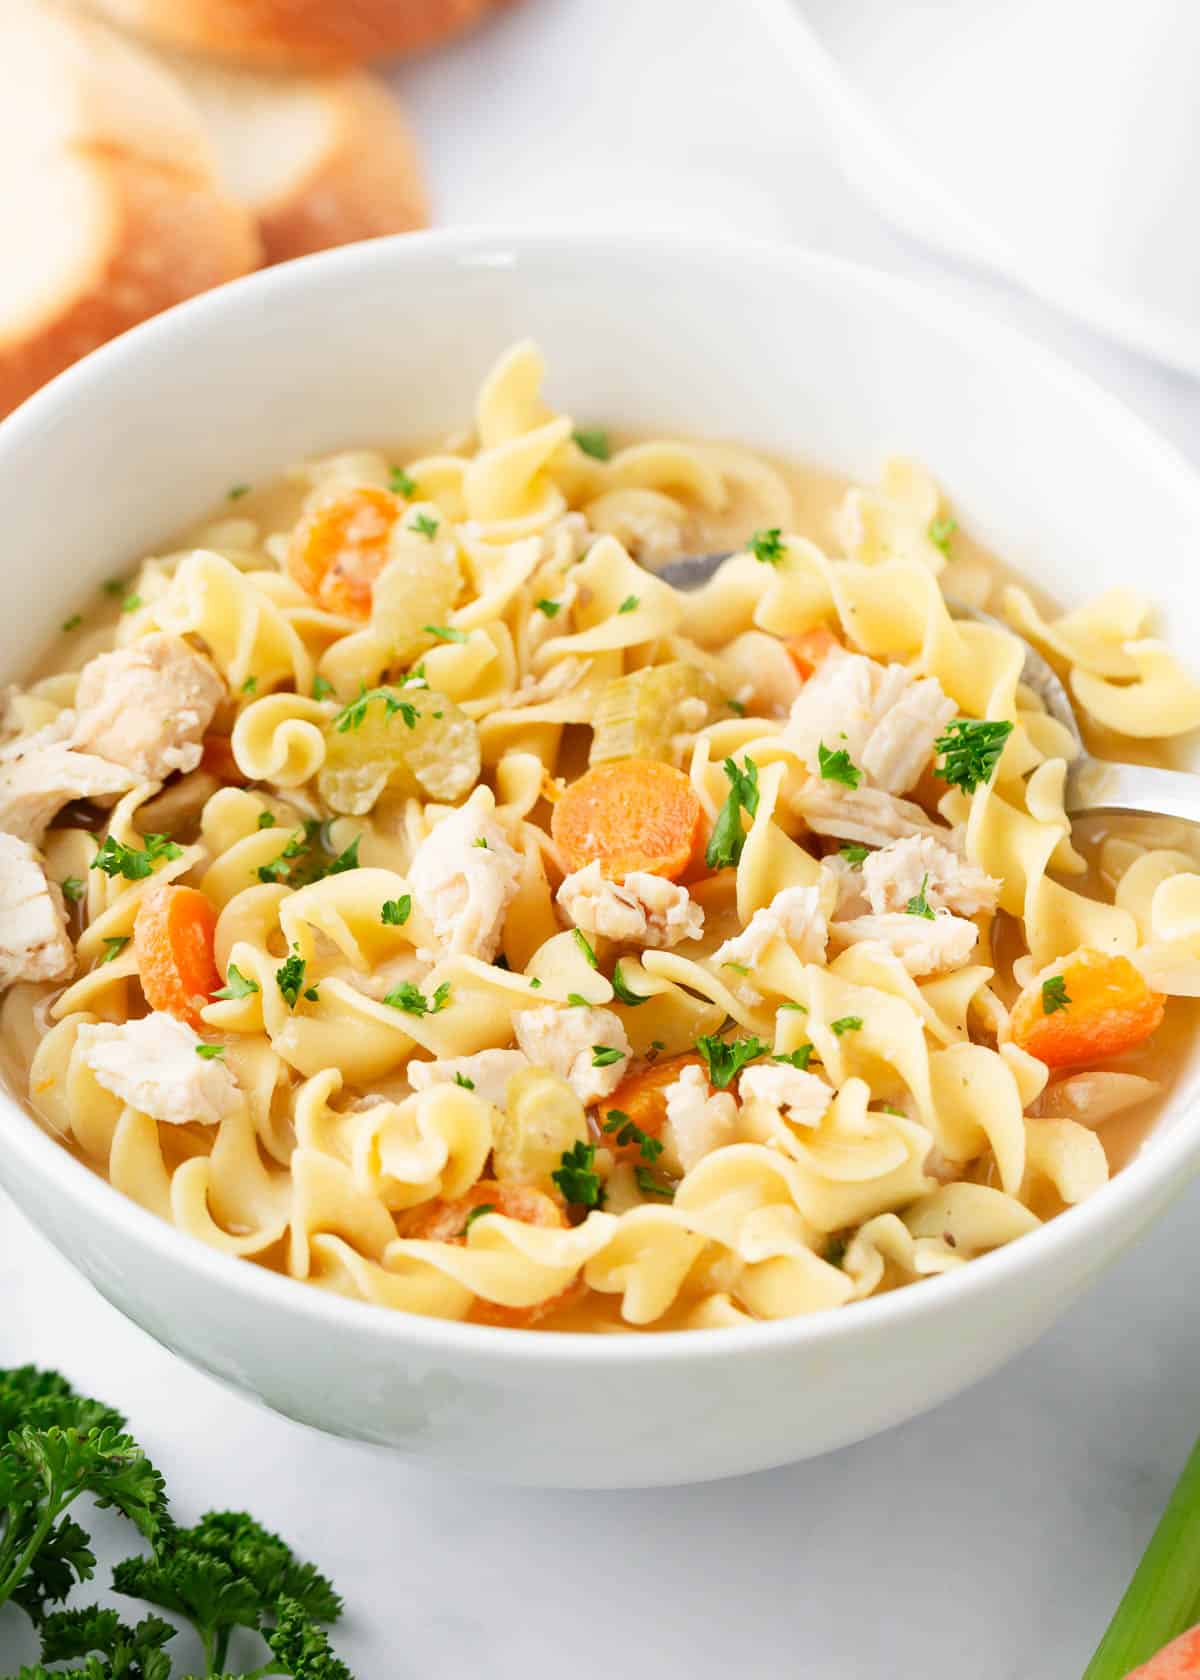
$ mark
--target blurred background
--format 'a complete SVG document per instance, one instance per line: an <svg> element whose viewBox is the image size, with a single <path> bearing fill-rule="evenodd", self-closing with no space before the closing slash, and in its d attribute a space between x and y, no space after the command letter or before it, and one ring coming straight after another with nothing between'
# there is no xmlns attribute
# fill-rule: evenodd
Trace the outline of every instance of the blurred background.
<svg viewBox="0 0 1200 1680"><path fill-rule="evenodd" d="M1200 249L1194 80L1200 16L1191 0L698 0L52 0L0 0L0 190L7 208L0 258L0 414L103 338L209 284L337 242L433 225L647 225L788 241L837 252L971 298L1028 330L1115 391L1200 463ZM1081 1672L1155 1523L1195 1434L1200 1355L1177 1336L1190 1304L1196 1191L1038 1348L959 1400L885 1437L818 1462L732 1483L661 1492L582 1495L499 1490L439 1479L265 1415L179 1364L111 1311L0 1201L0 1364L39 1360L124 1408L190 1518L236 1476L237 1498L320 1560L350 1601L337 1646L360 1679L693 1674L901 1680L936 1668L982 1680L1055 1680Z"/></svg>

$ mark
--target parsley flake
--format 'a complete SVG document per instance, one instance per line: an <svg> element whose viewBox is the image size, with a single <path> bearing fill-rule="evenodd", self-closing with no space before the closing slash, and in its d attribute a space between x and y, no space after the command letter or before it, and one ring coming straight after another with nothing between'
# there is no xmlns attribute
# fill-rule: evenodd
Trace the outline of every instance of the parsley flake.
<svg viewBox="0 0 1200 1680"><path fill-rule="evenodd" d="M595 1145L579 1141L569 1150L562 1153L560 1167L550 1175L568 1203L589 1208L602 1206L604 1191L599 1176L594 1170Z"/></svg>
<svg viewBox="0 0 1200 1680"><path fill-rule="evenodd" d="M76 613L66 619L61 626L62 633L68 633L78 628L83 622L82 614Z"/></svg>
<svg viewBox="0 0 1200 1680"><path fill-rule="evenodd" d="M458 1087L471 1091L476 1089L475 1082L457 1070L454 1075L453 1082Z"/></svg>
<svg viewBox="0 0 1200 1680"><path fill-rule="evenodd" d="M458 1234L460 1238L465 1238L474 1222L487 1214L497 1212L497 1204L487 1203L478 1205L469 1212L463 1225Z"/></svg>
<svg viewBox="0 0 1200 1680"><path fill-rule="evenodd" d="M904 908L907 914L931 920L935 919L935 914L926 897L926 890L928 879L928 874L923 876L919 892L908 900Z"/></svg>
<svg viewBox="0 0 1200 1680"><path fill-rule="evenodd" d="M412 702L400 698L394 690L386 687L380 687L368 690L363 686L358 696L339 711L333 719L335 731L342 733L359 729L365 720L368 707L374 702L382 702L385 708L385 721L399 713L408 729L414 729L420 713Z"/></svg>
<svg viewBox="0 0 1200 1680"><path fill-rule="evenodd" d="M957 522L952 516L940 516L934 518L929 524L927 534L930 541L945 554L949 553L950 540L957 529Z"/></svg>
<svg viewBox="0 0 1200 1680"><path fill-rule="evenodd" d="M85 882L79 877L67 877L59 885L64 897L73 903L77 903L83 898L86 889Z"/></svg>
<svg viewBox="0 0 1200 1680"><path fill-rule="evenodd" d="M578 447L588 456L601 461L608 461L612 452L607 432L602 429L581 429L573 432L573 438Z"/></svg>
<svg viewBox="0 0 1200 1680"><path fill-rule="evenodd" d="M236 965L230 963L227 970L226 985L212 994L213 1000L237 1000L258 992L260 988L257 982L243 975Z"/></svg>
<svg viewBox="0 0 1200 1680"><path fill-rule="evenodd" d="M358 851L362 834L356 836L348 846L332 860L326 873L331 876L359 868Z"/></svg>
<svg viewBox="0 0 1200 1680"><path fill-rule="evenodd" d="M837 1268L841 1268L848 1246L845 1239L837 1236L831 1236L828 1240L823 1257L826 1263Z"/></svg>
<svg viewBox="0 0 1200 1680"><path fill-rule="evenodd" d="M113 597L121 596L124 592L126 587L125 580L120 578L110 578L102 584L103 592Z"/></svg>
<svg viewBox="0 0 1200 1680"><path fill-rule="evenodd" d="M635 1181L639 1190L644 1194L651 1195L666 1200L673 1200L675 1193L674 1187L657 1180L648 1167L638 1165L635 1169Z"/></svg>
<svg viewBox="0 0 1200 1680"><path fill-rule="evenodd" d="M617 610L618 614L627 614L636 610L640 603L640 597L631 594L622 601Z"/></svg>
<svg viewBox="0 0 1200 1680"><path fill-rule="evenodd" d="M380 915L380 920L383 925L396 926L403 926L407 921L411 913L412 903L411 895L406 894L396 899L387 901L382 904Z"/></svg>
<svg viewBox="0 0 1200 1680"><path fill-rule="evenodd" d="M784 547L781 528L776 527L757 531L749 539L748 550L760 562L777 566L784 556Z"/></svg>
<svg viewBox="0 0 1200 1680"><path fill-rule="evenodd" d="M568 992L566 1001L569 1006L573 1007L592 1008L590 1001L577 992Z"/></svg>
<svg viewBox="0 0 1200 1680"><path fill-rule="evenodd" d="M831 1022L831 1028L835 1035L840 1037L848 1032L861 1030L864 1023L862 1017L854 1016L847 1016Z"/></svg>
<svg viewBox="0 0 1200 1680"><path fill-rule="evenodd" d="M454 627L429 625L423 626L424 631L442 642L461 644L466 642L468 638L466 633Z"/></svg>
<svg viewBox="0 0 1200 1680"><path fill-rule="evenodd" d="M547 618L554 618L561 611L562 602L541 598L535 603L536 609L543 613Z"/></svg>
<svg viewBox="0 0 1200 1680"><path fill-rule="evenodd" d="M803 1071L807 1070L814 1051L814 1046L810 1043L806 1043L789 1053L780 1053L773 1055L772 1059L777 1062L785 1063Z"/></svg>
<svg viewBox="0 0 1200 1680"><path fill-rule="evenodd" d="M389 1006L417 1016L440 1013L448 1004L450 995L450 982L443 982L435 990L431 999L427 999L413 982L406 981L383 997L382 1002Z"/></svg>
<svg viewBox="0 0 1200 1680"><path fill-rule="evenodd" d="M595 970L598 966L595 951L582 931L578 928L573 928L572 936L588 964Z"/></svg>
<svg viewBox="0 0 1200 1680"><path fill-rule="evenodd" d="M121 611L126 614L130 614L140 609L143 604L142 597L136 593L132 593L125 598L122 604Z"/></svg>
<svg viewBox="0 0 1200 1680"><path fill-rule="evenodd" d="M256 823L257 829L261 831L270 829L276 826L276 817L270 810L264 810L259 813Z"/></svg>
<svg viewBox="0 0 1200 1680"><path fill-rule="evenodd" d="M1072 1001L1067 992L1065 979L1062 975L1049 978L1042 982L1041 991L1043 1014L1048 1016L1056 1012L1066 1010Z"/></svg>
<svg viewBox="0 0 1200 1680"><path fill-rule="evenodd" d="M257 689L257 677L253 675L249 675L245 680L241 686L241 691L246 694L253 696Z"/></svg>
<svg viewBox="0 0 1200 1680"><path fill-rule="evenodd" d="M602 1129L605 1134L615 1134L615 1143L622 1148L637 1143L640 1157L651 1164L662 1154L664 1146L660 1140L648 1134L633 1121L627 1113L618 1109L608 1110Z"/></svg>
<svg viewBox="0 0 1200 1680"><path fill-rule="evenodd" d="M152 874L155 863L177 859L182 855L180 847L163 834L148 833L142 836L145 848L127 846L108 835L98 850L89 867L100 869L112 879L119 875L128 880L146 879Z"/></svg>
<svg viewBox="0 0 1200 1680"><path fill-rule="evenodd" d="M291 954L277 970L275 976L278 988L289 1008L294 1010L304 988L306 962L299 954L298 947L294 946Z"/></svg>
<svg viewBox="0 0 1200 1680"><path fill-rule="evenodd" d="M334 685L324 677L319 674L314 677L312 692L312 698L320 702L334 693Z"/></svg>
<svg viewBox="0 0 1200 1680"><path fill-rule="evenodd" d="M418 513L413 519L409 528L426 537L429 541L433 540L439 527L439 519L424 513Z"/></svg>
<svg viewBox="0 0 1200 1680"><path fill-rule="evenodd" d="M114 960L125 948L130 942L130 936L115 936L104 938L102 942L106 948L104 956L100 960L100 965L106 964Z"/></svg>
<svg viewBox="0 0 1200 1680"><path fill-rule="evenodd" d="M618 960L614 965L611 981L614 993L619 1001L629 1007L635 1007L649 1001L648 996L634 993L625 982L621 972L620 962Z"/></svg>
<svg viewBox="0 0 1200 1680"><path fill-rule="evenodd" d="M742 811L752 818L757 810L759 801L758 770L755 761L748 757L744 759L744 769L739 769L733 758L725 758L723 769L730 783L730 791L720 811L706 847L705 860L708 867L715 870L736 865L740 859L746 838L742 823Z"/></svg>
<svg viewBox="0 0 1200 1680"><path fill-rule="evenodd" d="M220 1059L224 1056L226 1046L222 1044L203 1042L195 1046L196 1054L203 1059L208 1060Z"/></svg>
<svg viewBox="0 0 1200 1680"><path fill-rule="evenodd" d="M726 1088L747 1064L767 1053L770 1045L753 1034L741 1039L724 1039L716 1035L703 1035L696 1040L696 1048L706 1063L710 1083L719 1088Z"/></svg>
<svg viewBox="0 0 1200 1680"><path fill-rule="evenodd" d="M599 1068L609 1066L625 1059L626 1053L612 1047L604 1045L592 1045L592 1067Z"/></svg>
<svg viewBox="0 0 1200 1680"><path fill-rule="evenodd" d="M389 487L391 492L411 501L414 497L417 487L416 482L404 469L394 466L390 468Z"/></svg>
<svg viewBox="0 0 1200 1680"><path fill-rule="evenodd" d="M857 789L861 780L861 771L852 763L847 750L830 751L822 741L818 746L818 761L821 778L846 786L851 789Z"/></svg>
<svg viewBox="0 0 1200 1680"><path fill-rule="evenodd" d="M970 794L990 779L1014 725L1010 721L957 719L949 724L944 734L935 741L934 751L944 756L944 762L935 770L940 779Z"/></svg>
<svg viewBox="0 0 1200 1680"><path fill-rule="evenodd" d="M726 697L724 703L729 710L739 717L744 717L746 713L746 708L743 702L733 697Z"/></svg>
<svg viewBox="0 0 1200 1680"><path fill-rule="evenodd" d="M853 867L860 867L869 855L869 848L864 845L852 844L840 847L838 855Z"/></svg>
<svg viewBox="0 0 1200 1680"><path fill-rule="evenodd" d="M231 501L235 501L239 500L249 493L252 486L248 483L239 483L230 487L227 493L227 498Z"/></svg>

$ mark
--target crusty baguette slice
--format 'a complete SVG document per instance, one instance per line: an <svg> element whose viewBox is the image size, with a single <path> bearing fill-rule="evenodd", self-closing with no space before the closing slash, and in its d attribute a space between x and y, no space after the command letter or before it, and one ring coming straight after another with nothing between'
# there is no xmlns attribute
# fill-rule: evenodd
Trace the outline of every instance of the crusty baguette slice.
<svg viewBox="0 0 1200 1680"><path fill-rule="evenodd" d="M53 0L7 0L0 64L0 107L10 135L0 173L0 224L5 228L4 259L0 264L0 415L6 412L75 359L162 308L256 266L262 253L254 220L218 184L210 145L186 96L158 66L96 24L71 17Z"/></svg>
<svg viewBox="0 0 1200 1680"><path fill-rule="evenodd" d="M297 76L228 68L173 54L165 59L197 107L216 151L223 184L258 220L267 261L277 262L335 245L424 226L429 214L417 150L399 105L386 86L366 71Z"/></svg>
<svg viewBox="0 0 1200 1680"><path fill-rule="evenodd" d="M494 0L89 0L110 19L161 44L249 64L277 68L322 69L360 65L376 59L410 54L430 48L469 26L491 9Z"/></svg>

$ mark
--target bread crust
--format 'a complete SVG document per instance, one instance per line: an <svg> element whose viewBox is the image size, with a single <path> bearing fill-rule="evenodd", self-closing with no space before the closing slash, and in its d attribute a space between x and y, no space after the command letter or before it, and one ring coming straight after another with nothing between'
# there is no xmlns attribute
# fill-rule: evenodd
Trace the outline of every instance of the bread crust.
<svg viewBox="0 0 1200 1680"><path fill-rule="evenodd" d="M49 294L41 317L0 338L0 415L8 412L72 362L144 319L181 300L256 268L262 252L253 220L208 181L111 150L82 149L74 162L88 173L90 188L100 202L103 239L69 297Z"/></svg>
<svg viewBox="0 0 1200 1680"><path fill-rule="evenodd" d="M348 67L424 51L466 29L492 10L495 0L175 0L173 0L89 0L112 21L165 45L259 67L313 69Z"/></svg>

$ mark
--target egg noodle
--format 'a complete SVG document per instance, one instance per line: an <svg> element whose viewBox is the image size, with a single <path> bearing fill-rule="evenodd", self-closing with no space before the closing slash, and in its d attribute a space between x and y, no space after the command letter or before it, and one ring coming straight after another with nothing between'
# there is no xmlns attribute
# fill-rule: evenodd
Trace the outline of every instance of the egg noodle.
<svg viewBox="0 0 1200 1680"><path fill-rule="evenodd" d="M1082 714L1119 736L1166 740L1200 725L1200 689L1146 632L1147 604L1121 589L1057 619L959 554L964 540L924 471L892 461L879 488L847 491L822 542L793 534L789 485L773 467L728 446L656 440L620 448L544 406L540 354L523 343L484 382L471 437L398 468L387 455L355 451L292 469L283 526L254 491L179 552L143 562L114 625L78 632L92 660L10 694L0 765L0 810L55 955L12 957L4 1036L42 1122L119 1191L196 1239L327 1290L401 1311L495 1324L594 1329L715 1327L809 1313L959 1267L1101 1189L1110 1174L1100 1123L1153 1101L1171 1070L1145 1061L1168 998L1200 996L1200 877L1187 854L1110 837L1093 865L1075 848L1062 797L1073 740L1021 682L1023 647L1008 631L951 615L948 597L986 601L1065 672ZM738 551L694 594L673 590L652 568L684 552L733 503L752 510ZM172 726L172 749L128 737ZM189 997L187 974L214 974Z"/></svg>

